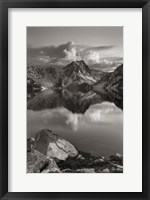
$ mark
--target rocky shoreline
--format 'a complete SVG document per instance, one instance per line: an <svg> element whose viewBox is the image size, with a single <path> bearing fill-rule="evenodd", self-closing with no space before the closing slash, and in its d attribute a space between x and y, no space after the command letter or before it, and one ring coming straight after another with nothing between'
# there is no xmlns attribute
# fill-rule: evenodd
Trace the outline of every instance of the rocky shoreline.
<svg viewBox="0 0 150 200"><path fill-rule="evenodd" d="M109 159L105 159L103 156L99 157L95 157L88 153L82 152L77 150L71 143L64 139L58 136L48 129L43 129L38 132L34 138L31 137L27 139L27 173L123 173L123 156L117 153L109 157Z"/></svg>

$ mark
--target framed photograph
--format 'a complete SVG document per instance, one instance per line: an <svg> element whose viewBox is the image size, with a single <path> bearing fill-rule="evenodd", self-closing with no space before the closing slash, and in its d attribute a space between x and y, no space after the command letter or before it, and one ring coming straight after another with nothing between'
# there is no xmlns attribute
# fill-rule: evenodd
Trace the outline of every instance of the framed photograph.
<svg viewBox="0 0 150 200"><path fill-rule="evenodd" d="M88 0L57 1L47 0L6 0L1 2L1 16L0 20L1 32L1 44L0 99L1 154L0 159L1 172L0 176L1 184L1 199L81 199L85 198L92 199L137 199L146 200L150 199L149 188L150 174L148 170L150 166L149 129L149 79L150 75L149 68L149 38L150 4L148 0L135 0L129 2L125 0L96 1Z"/></svg>

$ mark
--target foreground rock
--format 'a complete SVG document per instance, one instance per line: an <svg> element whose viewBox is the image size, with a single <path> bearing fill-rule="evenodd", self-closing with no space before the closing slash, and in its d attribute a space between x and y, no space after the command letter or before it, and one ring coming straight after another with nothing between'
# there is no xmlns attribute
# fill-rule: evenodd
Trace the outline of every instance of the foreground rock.
<svg viewBox="0 0 150 200"><path fill-rule="evenodd" d="M115 154L114 154L110 156L110 160L114 163L117 163L123 165L123 156L121 154L117 153Z"/></svg>
<svg viewBox="0 0 150 200"><path fill-rule="evenodd" d="M80 169L79 169L75 172L80 173L95 173L95 170L92 168L82 168Z"/></svg>
<svg viewBox="0 0 150 200"><path fill-rule="evenodd" d="M45 173L56 172L60 172L60 171L55 161L51 158L47 157L43 154L38 151L34 150L35 151L29 152L27 154L27 173L42 173L40 172Z"/></svg>
<svg viewBox="0 0 150 200"><path fill-rule="evenodd" d="M35 142L34 147L34 149L40 152L49 157L53 158L57 161L63 160L64 162L67 158L71 157L72 158L77 156L78 154L78 152L74 146L70 143L64 139L63 139L59 137L50 130L46 129L42 129L41 131L36 134Z"/></svg>
<svg viewBox="0 0 150 200"><path fill-rule="evenodd" d="M33 148L35 141L35 139L31 137L27 139L27 152L31 152Z"/></svg>
<svg viewBox="0 0 150 200"><path fill-rule="evenodd" d="M69 158L65 161L62 161L58 163L58 165L62 173L123 173L123 167L120 163L120 161L114 161L108 160L103 157L98 157L100 158L95 157L88 153L80 152L79 151L79 155L75 158Z"/></svg>
<svg viewBox="0 0 150 200"><path fill-rule="evenodd" d="M37 133L35 139L30 137L27 141L27 173L123 173L123 156L117 153L110 156L110 159L106 159L103 157L95 157L88 153L82 152L78 152L74 146L69 142L64 139L59 137L50 130L46 129L42 129L41 131Z"/></svg>
<svg viewBox="0 0 150 200"><path fill-rule="evenodd" d="M101 171L104 173L110 173L110 172L109 168L107 168Z"/></svg>
<svg viewBox="0 0 150 200"><path fill-rule="evenodd" d="M60 173L61 172L56 163L53 159L49 159L48 161L48 165L46 166L42 172L43 173Z"/></svg>

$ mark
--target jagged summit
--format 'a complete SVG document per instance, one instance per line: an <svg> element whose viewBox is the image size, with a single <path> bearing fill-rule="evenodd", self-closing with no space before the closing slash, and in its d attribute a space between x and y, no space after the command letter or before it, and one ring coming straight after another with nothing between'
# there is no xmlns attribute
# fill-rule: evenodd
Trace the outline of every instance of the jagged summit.
<svg viewBox="0 0 150 200"><path fill-rule="evenodd" d="M74 85L79 85L83 83L87 83L87 84L91 85L97 81L93 78L93 77L91 73L91 70L90 69L83 60L79 60L81 61L73 61L70 63L65 67L64 68L64 79L65 85L71 85L69 84L76 86Z"/></svg>
<svg viewBox="0 0 150 200"><path fill-rule="evenodd" d="M83 60L79 60L81 61L73 61L66 66L64 67L64 71L66 76L70 76L73 72L80 73L78 72L85 73L89 73L90 75L90 69L89 68Z"/></svg>
<svg viewBox="0 0 150 200"><path fill-rule="evenodd" d="M73 61L76 63L81 66L85 66L88 67L84 60L76 60L78 61Z"/></svg>

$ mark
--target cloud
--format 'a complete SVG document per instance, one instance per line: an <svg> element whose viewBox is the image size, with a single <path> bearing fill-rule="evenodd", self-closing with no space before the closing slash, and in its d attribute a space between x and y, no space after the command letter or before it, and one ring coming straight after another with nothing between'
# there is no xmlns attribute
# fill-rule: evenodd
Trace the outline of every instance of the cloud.
<svg viewBox="0 0 150 200"><path fill-rule="evenodd" d="M100 61L100 54L98 52L91 50L85 51L87 50L85 50L82 57L83 57L83 60L86 60L84 61L91 65L95 63L99 63Z"/></svg>
<svg viewBox="0 0 150 200"><path fill-rule="evenodd" d="M28 60L28 66L33 65L43 65L60 66L64 66L71 62L72 61L78 60L82 60L83 59L87 64L91 66L101 64L108 65L112 65L116 60L115 61L107 59L102 59L106 56L110 56L114 48L114 46L113 45L99 46L94 47L92 46L82 45L78 45L73 42L74 41L69 41L68 43L62 44L58 46L53 46L34 48L30 46L29 46L27 50Z"/></svg>
<svg viewBox="0 0 150 200"><path fill-rule="evenodd" d="M46 63L52 64L59 63L64 64L62 63L66 64L66 61L75 60L76 60L76 48L74 44L74 42L66 42L68 43L57 46L52 46L36 48L28 47L27 51L28 59L28 65L30 65L32 63L33 66L34 62L37 64L39 60L39 64L42 64L42 60L44 65Z"/></svg>
<svg viewBox="0 0 150 200"><path fill-rule="evenodd" d="M97 51L108 50L114 48L114 45L107 45L105 46L101 46L93 47L89 47L85 50L95 51Z"/></svg>
<svg viewBox="0 0 150 200"><path fill-rule="evenodd" d="M76 58L76 48L74 42L68 42L66 46L68 48L65 48L63 52L65 53L65 58L63 59L70 60L76 60L77 56Z"/></svg>
<svg viewBox="0 0 150 200"><path fill-rule="evenodd" d="M105 72L110 72L114 71L117 67L123 63L123 58L121 57L103 57L105 58L101 58L99 63L94 63L91 67L94 69L99 69Z"/></svg>
<svg viewBox="0 0 150 200"><path fill-rule="evenodd" d="M50 62L50 60L51 60L49 56L40 56L38 57L39 61L46 63Z"/></svg>

